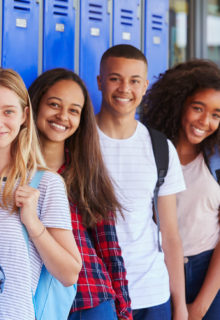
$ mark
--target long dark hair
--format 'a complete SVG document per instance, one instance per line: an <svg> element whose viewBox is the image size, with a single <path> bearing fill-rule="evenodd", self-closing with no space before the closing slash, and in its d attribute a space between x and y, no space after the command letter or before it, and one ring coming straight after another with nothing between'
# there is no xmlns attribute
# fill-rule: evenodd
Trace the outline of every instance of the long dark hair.
<svg viewBox="0 0 220 320"><path fill-rule="evenodd" d="M178 144L179 131L181 124L181 120L186 99L199 91L207 89L212 89L220 91L220 70L216 64L208 60L196 59L179 64L160 75L158 79L147 92L143 100L141 118L142 122L162 132L176 145ZM214 150L214 146L217 145L220 149L220 125L219 128L211 135L202 141L199 147L203 153L207 152L211 155Z"/></svg>
<svg viewBox="0 0 220 320"><path fill-rule="evenodd" d="M33 108L35 119L36 122L41 100L50 87L59 81L64 80L71 80L79 85L83 93L85 101L83 107L79 126L75 133L65 141L65 146L69 152L69 161L66 166L65 170L63 174L67 187L68 195L72 202L77 205L83 218L83 222L86 227L93 227L96 223L102 219L108 219L110 215L116 218L116 210L121 211L121 207L115 195L112 183L108 175L107 170L104 164L101 153L95 117L92 104L87 90L83 82L77 74L69 70L61 68L56 68L45 72L38 77L32 84L29 89L29 93Z"/></svg>

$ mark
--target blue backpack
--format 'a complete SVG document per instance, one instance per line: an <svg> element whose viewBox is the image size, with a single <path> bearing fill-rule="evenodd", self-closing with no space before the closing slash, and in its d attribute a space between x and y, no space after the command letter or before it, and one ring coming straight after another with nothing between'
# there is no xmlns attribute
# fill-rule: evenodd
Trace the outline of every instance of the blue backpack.
<svg viewBox="0 0 220 320"><path fill-rule="evenodd" d="M33 300L34 307L36 320L67 320L73 301L75 297L77 288L76 284L69 287L64 287L63 284L49 273L43 264L38 284ZM39 184L44 171L37 171L30 184L30 187L37 188ZM29 253L29 239L27 231L23 224L23 233Z"/></svg>

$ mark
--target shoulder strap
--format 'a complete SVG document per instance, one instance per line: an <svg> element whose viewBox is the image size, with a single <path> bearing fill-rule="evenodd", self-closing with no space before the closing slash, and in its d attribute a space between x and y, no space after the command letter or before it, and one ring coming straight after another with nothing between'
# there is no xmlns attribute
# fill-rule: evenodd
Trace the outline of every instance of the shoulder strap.
<svg viewBox="0 0 220 320"><path fill-rule="evenodd" d="M215 152L208 160L208 156L206 152L205 157L206 163L211 173L218 183L220 186L220 154L218 150L217 145L215 148Z"/></svg>
<svg viewBox="0 0 220 320"><path fill-rule="evenodd" d="M44 171L40 170L42 171L36 171L36 172L31 181L29 185L34 188L37 189L42 177L44 173ZM26 229L24 225L22 223L22 227L23 235L29 252L29 237Z"/></svg>
<svg viewBox="0 0 220 320"><path fill-rule="evenodd" d="M156 219L158 232L158 247L159 251L163 251L162 250L160 242L160 223L158 210L157 205L158 195L160 186L164 183L164 180L168 170L169 158L169 153L168 144L166 136L162 133L154 129L148 127L149 132L151 137L152 145L153 150L157 169L157 180L156 185L154 191L154 197L153 202L156 215Z"/></svg>

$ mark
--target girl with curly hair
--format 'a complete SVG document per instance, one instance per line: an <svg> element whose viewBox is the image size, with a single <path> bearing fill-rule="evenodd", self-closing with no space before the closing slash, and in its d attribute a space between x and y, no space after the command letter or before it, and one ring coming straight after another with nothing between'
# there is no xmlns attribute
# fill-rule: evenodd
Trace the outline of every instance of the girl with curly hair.
<svg viewBox="0 0 220 320"><path fill-rule="evenodd" d="M220 150L220 70L213 62L197 59L176 66L160 75L158 81L154 83L144 99L142 119L144 123L163 132L175 145L181 162L187 189L177 195L177 209L180 234L183 242L186 291L186 298L189 314L189 320L219 320L220 310L220 275L219 271L220 265L219 217L220 197L219 186L208 169L209 160L215 149Z"/></svg>

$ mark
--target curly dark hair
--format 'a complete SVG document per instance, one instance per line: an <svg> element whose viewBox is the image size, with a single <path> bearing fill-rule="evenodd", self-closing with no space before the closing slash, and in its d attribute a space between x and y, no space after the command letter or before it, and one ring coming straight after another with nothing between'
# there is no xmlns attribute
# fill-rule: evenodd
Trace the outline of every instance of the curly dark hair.
<svg viewBox="0 0 220 320"><path fill-rule="evenodd" d="M220 70L216 64L209 60L197 59L179 64L160 75L158 79L147 92L143 100L140 118L143 123L152 127L162 132L176 145L178 141L179 130L181 125L181 120L184 106L187 98L193 95L197 92L206 89L212 89L220 91ZM200 149L203 153L207 152L211 155L214 150L214 146L217 145L220 149L220 125L219 128L211 135L202 141L200 145Z"/></svg>

